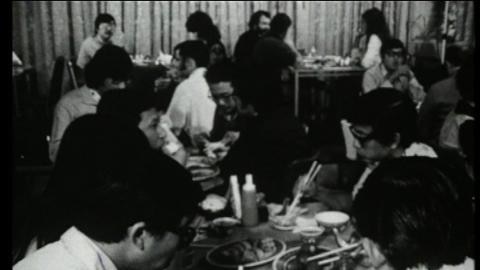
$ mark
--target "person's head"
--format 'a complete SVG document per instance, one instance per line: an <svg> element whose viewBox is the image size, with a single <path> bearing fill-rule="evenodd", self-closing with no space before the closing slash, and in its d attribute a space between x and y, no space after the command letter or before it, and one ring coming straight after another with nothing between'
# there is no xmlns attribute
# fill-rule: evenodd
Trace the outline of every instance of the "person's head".
<svg viewBox="0 0 480 270"><path fill-rule="evenodd" d="M162 269L167 266L179 244L181 235L179 227L183 216L192 213L201 196L193 187L190 174L173 160L165 159L153 151L140 130L133 124L111 115L97 114L82 117L74 121L67 129L60 148L58 157L48 195L55 207L54 216L63 218L63 227L74 226L103 248L119 269ZM179 207L172 208L172 203Z"/></svg>
<svg viewBox="0 0 480 270"><path fill-rule="evenodd" d="M280 37L283 39L286 37L288 30L292 23L291 19L290 18L287 14L283 13L277 13L273 18L270 24L270 32L275 35Z"/></svg>
<svg viewBox="0 0 480 270"><path fill-rule="evenodd" d="M397 39L386 39L382 44L380 54L381 52L382 62L388 71L392 71L396 70L400 66L404 64L406 60L406 55L407 53L403 43Z"/></svg>
<svg viewBox="0 0 480 270"><path fill-rule="evenodd" d="M104 94L98 105L97 112L99 114L115 115L133 123L144 133L148 140L150 145L154 149L160 149L165 143L166 134L161 127L159 129L159 124L162 113L157 107L155 103L155 98L153 92L138 91L141 89L134 89L130 88L122 91L110 91Z"/></svg>
<svg viewBox="0 0 480 270"><path fill-rule="evenodd" d="M260 34L264 33L270 29L270 17L271 17L269 12L263 10L259 10L252 14L249 21L249 29L256 32Z"/></svg>
<svg viewBox="0 0 480 270"><path fill-rule="evenodd" d="M223 114L232 114L236 110L238 105L234 96L234 92L233 79L234 74L233 65L229 63L222 63L215 65L211 66L207 71L205 76L210 88L210 91L214 100L217 105L217 109Z"/></svg>
<svg viewBox="0 0 480 270"><path fill-rule="evenodd" d="M449 75L453 75L460 67L464 60L463 51L459 46L453 45L448 47L447 46L445 53L445 64Z"/></svg>
<svg viewBox="0 0 480 270"><path fill-rule="evenodd" d="M456 84L462 98L466 101L471 105L475 103L474 94L474 62L472 57L468 57L462 65L458 71L456 75Z"/></svg>
<svg viewBox="0 0 480 270"><path fill-rule="evenodd" d="M111 15L107 13L101 13L96 17L95 22L95 35L100 38L103 42L108 42L114 34L116 26L116 24L115 20L112 15Z"/></svg>
<svg viewBox="0 0 480 270"><path fill-rule="evenodd" d="M382 41L382 42L390 36L388 26L384 14L379 9L375 8L371 8L362 14L362 29L364 33L369 38L373 34L377 35Z"/></svg>
<svg viewBox="0 0 480 270"><path fill-rule="evenodd" d="M363 243L369 258L364 263L372 265L376 269L383 265L387 267L381 269L405 269L423 266L427 269L439 269L444 265L455 265L463 263L469 253L470 245L473 238L473 221L472 196L473 184L464 171L438 159L419 157L408 157L383 162L371 173L353 203L353 221L358 232L364 237Z"/></svg>
<svg viewBox="0 0 480 270"><path fill-rule="evenodd" d="M123 48L110 44L105 45L97 51L92 59L85 67L85 80L88 87L96 90L101 94L108 90L119 89L123 89L125 88L131 72L133 68L133 64L131 58Z"/></svg>
<svg viewBox="0 0 480 270"><path fill-rule="evenodd" d="M194 70L200 67L207 67L209 62L209 51L207 45L201 41L197 40L191 40L180 43L176 46L174 51L175 55L174 54L175 61L178 66L179 73L184 77L188 77Z"/></svg>
<svg viewBox="0 0 480 270"><path fill-rule="evenodd" d="M350 121L352 125L351 130L355 140L355 146L358 156L363 160L367 162L373 162L396 157L403 152L403 150L416 140L418 131L417 124L417 113L414 104L408 96L392 88L379 88L359 97Z"/></svg>
<svg viewBox="0 0 480 270"><path fill-rule="evenodd" d="M216 42L220 41L221 37L220 33L218 29L214 24L212 20L208 14L201 11L197 11L189 15L185 26L190 36L190 39L197 40L201 40L205 42L209 47Z"/></svg>

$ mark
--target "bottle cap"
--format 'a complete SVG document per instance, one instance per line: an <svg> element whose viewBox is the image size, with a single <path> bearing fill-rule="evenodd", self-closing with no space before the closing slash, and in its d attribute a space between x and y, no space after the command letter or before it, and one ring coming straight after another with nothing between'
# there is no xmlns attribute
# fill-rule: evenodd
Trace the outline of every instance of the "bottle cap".
<svg viewBox="0 0 480 270"><path fill-rule="evenodd" d="M246 177L246 181L245 185L249 187L254 187L253 178L251 174L247 174Z"/></svg>

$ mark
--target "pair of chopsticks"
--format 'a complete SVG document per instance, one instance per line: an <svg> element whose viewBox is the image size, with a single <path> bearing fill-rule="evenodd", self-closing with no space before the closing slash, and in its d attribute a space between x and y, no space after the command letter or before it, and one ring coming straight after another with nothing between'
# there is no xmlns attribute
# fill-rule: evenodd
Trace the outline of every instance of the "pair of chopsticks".
<svg viewBox="0 0 480 270"><path fill-rule="evenodd" d="M286 215L287 217L291 215L294 208L299 204L300 200L303 195L304 189L306 187L313 181L320 170L322 166L320 163L319 165L317 161L314 161L310 168L308 173L304 179L301 180L304 180L300 182L294 199L291 205L288 207Z"/></svg>
<svg viewBox="0 0 480 270"><path fill-rule="evenodd" d="M362 244L359 242L353 244L333 250L317 255L308 258L307 261L308 262L325 258L327 259L318 262L317 265L323 265L340 260L341 256L337 256L331 257L329 256L341 254L340 253L352 250L360 246ZM331 258L326 258L329 257Z"/></svg>

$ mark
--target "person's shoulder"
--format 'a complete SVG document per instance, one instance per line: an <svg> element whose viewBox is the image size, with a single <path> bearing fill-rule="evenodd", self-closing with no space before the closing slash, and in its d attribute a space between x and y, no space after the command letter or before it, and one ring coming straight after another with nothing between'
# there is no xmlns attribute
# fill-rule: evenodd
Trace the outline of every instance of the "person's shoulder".
<svg viewBox="0 0 480 270"><path fill-rule="evenodd" d="M59 242L54 242L38 250L32 254L15 264L13 268L15 270L42 270L46 269L53 270L80 270L82 264L65 249L63 245Z"/></svg>
<svg viewBox="0 0 480 270"><path fill-rule="evenodd" d="M368 41L370 43L379 43L381 44L382 42L379 36L375 34L371 34Z"/></svg>
<svg viewBox="0 0 480 270"><path fill-rule="evenodd" d="M444 79L435 83L431 86L431 91L437 92L438 91L444 91L455 90L456 92L455 79L454 77L450 77L445 79Z"/></svg>
<svg viewBox="0 0 480 270"><path fill-rule="evenodd" d="M87 48L95 46L97 42L95 41L94 37L90 36L88 37L82 42L81 47L86 48Z"/></svg>

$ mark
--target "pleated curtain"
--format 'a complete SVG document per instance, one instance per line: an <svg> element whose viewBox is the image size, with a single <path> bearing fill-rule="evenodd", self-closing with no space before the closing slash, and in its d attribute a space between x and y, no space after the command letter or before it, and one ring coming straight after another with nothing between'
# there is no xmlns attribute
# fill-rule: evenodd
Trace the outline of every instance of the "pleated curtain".
<svg viewBox="0 0 480 270"><path fill-rule="evenodd" d="M13 1L13 48L25 64L29 64L36 68L40 95L44 96L48 95L48 86L55 59L59 56L69 58L76 57L83 40L94 33L94 20L99 13L106 12L114 15L120 30L124 33L125 47L130 54L139 54L157 56L160 50L169 54L174 46L187 38L185 23L188 15L197 10L205 11L210 15L220 30L224 42L230 55L239 36L245 31L251 14L258 10L266 10L274 14L278 12L285 12L292 18L293 26L289 35L299 49L310 50L313 46L319 54L345 55L351 50L361 19L361 14L369 8L376 7L383 11L387 19L392 35L404 41L410 49L416 38L429 28L436 27L432 21L438 12L434 1L256 1ZM473 20L474 12L473 1L457 1L457 28L459 40L470 44L474 41Z"/></svg>

